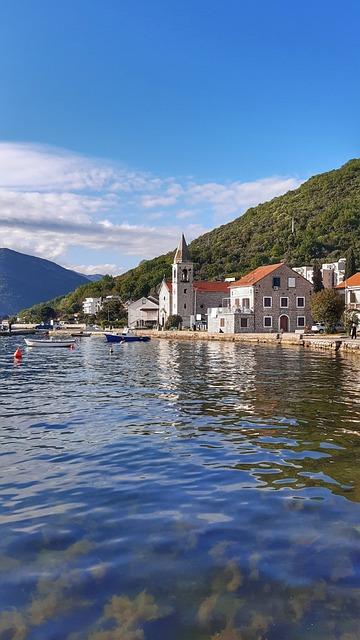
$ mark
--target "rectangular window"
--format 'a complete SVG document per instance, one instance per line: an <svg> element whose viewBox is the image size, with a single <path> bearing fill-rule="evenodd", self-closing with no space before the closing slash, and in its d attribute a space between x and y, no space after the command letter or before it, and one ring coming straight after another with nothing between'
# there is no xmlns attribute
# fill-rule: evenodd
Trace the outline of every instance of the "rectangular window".
<svg viewBox="0 0 360 640"><path fill-rule="evenodd" d="M280 282L281 283L280 277L273 277L273 284L273 288L277 288L277 290L280 286Z"/></svg>
<svg viewBox="0 0 360 640"><path fill-rule="evenodd" d="M289 300L288 297L281 297L280 300L280 307L283 308L288 308L289 304Z"/></svg>
<svg viewBox="0 0 360 640"><path fill-rule="evenodd" d="M185 295L187 293L187 289L185 287L184 292Z"/></svg>
<svg viewBox="0 0 360 640"><path fill-rule="evenodd" d="M250 299L248 298L243 298L242 300L242 304L243 308L249 309L250 307Z"/></svg>
<svg viewBox="0 0 360 640"><path fill-rule="evenodd" d="M242 318L244 317L240 318L240 324L241 328L247 328L248 326L248 318Z"/></svg>
<svg viewBox="0 0 360 640"><path fill-rule="evenodd" d="M271 308L272 306L272 298L270 297L263 297L263 307Z"/></svg>
<svg viewBox="0 0 360 640"><path fill-rule="evenodd" d="M220 327L224 327L225 325L225 320L224 318L220 318Z"/></svg>
<svg viewBox="0 0 360 640"><path fill-rule="evenodd" d="M297 297L297 307L300 308L304 308L305 306L305 298L303 297Z"/></svg>
<svg viewBox="0 0 360 640"><path fill-rule="evenodd" d="M288 287L290 288L294 288L296 285L296 278L294 277L289 277L288 280Z"/></svg>
<svg viewBox="0 0 360 640"><path fill-rule="evenodd" d="M184 311L186 308L186 303L184 303Z"/></svg>
<svg viewBox="0 0 360 640"><path fill-rule="evenodd" d="M273 327L272 326L272 317L270 316L264 316L263 321L263 326L269 328Z"/></svg>
<svg viewBox="0 0 360 640"><path fill-rule="evenodd" d="M240 305L240 301L237 297L235 300L235 307L239 307Z"/></svg>
<svg viewBox="0 0 360 640"><path fill-rule="evenodd" d="M300 327L305 327L305 317L303 316L298 316L297 319L297 326Z"/></svg>

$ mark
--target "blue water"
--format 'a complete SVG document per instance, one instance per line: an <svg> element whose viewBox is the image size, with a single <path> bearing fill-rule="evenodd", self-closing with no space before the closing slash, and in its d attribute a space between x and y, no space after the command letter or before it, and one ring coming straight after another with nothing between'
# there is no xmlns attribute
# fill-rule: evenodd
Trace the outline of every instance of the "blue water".
<svg viewBox="0 0 360 640"><path fill-rule="evenodd" d="M354 357L274 347L153 340L147 344L116 345L112 356L102 338L83 339L76 351L58 350L47 352L25 349L22 363L13 363L14 339L2 338L0 347L0 640L359 640L360 560L360 360Z"/></svg>

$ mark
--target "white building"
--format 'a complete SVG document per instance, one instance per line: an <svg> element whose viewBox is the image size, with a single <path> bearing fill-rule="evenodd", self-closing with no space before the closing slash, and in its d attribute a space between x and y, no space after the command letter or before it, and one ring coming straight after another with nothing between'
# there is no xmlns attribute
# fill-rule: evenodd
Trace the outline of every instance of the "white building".
<svg viewBox="0 0 360 640"><path fill-rule="evenodd" d="M82 304L83 308L83 313L86 315L96 315L97 312L101 310L102 306L102 298L100 297L96 298L92 297L89 297L84 300Z"/></svg>
<svg viewBox="0 0 360 640"><path fill-rule="evenodd" d="M129 304L128 307L128 325L130 329L139 328L155 328L158 326L159 316L159 307L158 300L151 296L147 297L143 297L136 301Z"/></svg>
<svg viewBox="0 0 360 640"><path fill-rule="evenodd" d="M206 281L194 280L194 266L183 234L174 257L172 268L172 280L163 279L159 292L159 323L161 327L165 326L167 320L170 315L180 315L182 319L182 326L189 329L193 324L205 326L207 318L207 308L215 306L221 306L223 299L229 296L229 283L220 281Z"/></svg>
<svg viewBox="0 0 360 640"><path fill-rule="evenodd" d="M344 280L345 276L346 258L340 258L338 262L324 263L322 264L321 269L323 279L323 283L325 288L333 288L340 284ZM313 266L303 266L301 267L294 267L294 270L305 278L312 283L313 281Z"/></svg>
<svg viewBox="0 0 360 640"><path fill-rule="evenodd" d="M346 280L340 283L336 288L339 294L345 296L345 305L348 310L352 310L360 313L360 272L356 273Z"/></svg>

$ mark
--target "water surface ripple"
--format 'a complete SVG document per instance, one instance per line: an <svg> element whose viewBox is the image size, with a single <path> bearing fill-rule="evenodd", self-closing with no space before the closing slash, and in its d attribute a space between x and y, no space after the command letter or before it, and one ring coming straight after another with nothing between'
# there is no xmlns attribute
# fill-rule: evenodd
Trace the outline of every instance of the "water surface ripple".
<svg viewBox="0 0 360 640"><path fill-rule="evenodd" d="M45 353L26 349L21 364L13 363L14 339L0 339L0 640L304 640L359 640L360 580L360 483L359 451L360 435L360 362L354 357L273 347L152 340L149 344L116 345L113 355L101 338L84 339L76 350Z"/></svg>

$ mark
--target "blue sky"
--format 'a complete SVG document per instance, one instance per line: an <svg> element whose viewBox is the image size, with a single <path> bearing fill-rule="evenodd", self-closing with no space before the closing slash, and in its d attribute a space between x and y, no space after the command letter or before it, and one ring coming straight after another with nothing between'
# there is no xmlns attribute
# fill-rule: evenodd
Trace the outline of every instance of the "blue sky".
<svg viewBox="0 0 360 640"><path fill-rule="evenodd" d="M0 0L0 212L1 244L91 271L117 272L173 247L181 230L190 238L242 214L246 208L293 188L312 174L332 169L359 155L359 60L358 32L360 9L359 1L306 0L297 3L288 1L190 0Z"/></svg>

